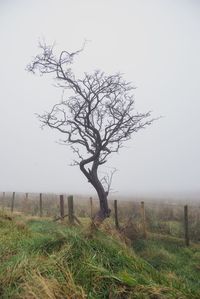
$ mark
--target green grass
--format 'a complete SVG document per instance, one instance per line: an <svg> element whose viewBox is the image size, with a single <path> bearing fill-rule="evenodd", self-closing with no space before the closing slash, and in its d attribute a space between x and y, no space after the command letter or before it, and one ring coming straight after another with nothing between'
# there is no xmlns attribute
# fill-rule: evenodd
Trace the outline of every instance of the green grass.
<svg viewBox="0 0 200 299"><path fill-rule="evenodd" d="M167 275L173 276L178 285L179 284L183 291L187 292L188 290L191 292L191 296L199 293L199 299L200 297L200 246L196 244L189 247L185 247L184 241L180 239L167 236L161 235L152 234L147 240L137 240L133 247L135 251L140 257L144 259L162 274Z"/></svg>
<svg viewBox="0 0 200 299"><path fill-rule="evenodd" d="M114 230L105 224L101 230L93 234L86 228L69 227L65 224L59 224L49 220L33 219L15 215L12 220L6 219L4 214L0 214L0 298L42 298L59 298L88 298L92 299L101 298L145 298L157 299L170 298L200 298L199 284L200 278L200 247L185 248L179 239L170 239L154 235L148 240L137 240L134 244L134 250L123 242L123 238Z"/></svg>

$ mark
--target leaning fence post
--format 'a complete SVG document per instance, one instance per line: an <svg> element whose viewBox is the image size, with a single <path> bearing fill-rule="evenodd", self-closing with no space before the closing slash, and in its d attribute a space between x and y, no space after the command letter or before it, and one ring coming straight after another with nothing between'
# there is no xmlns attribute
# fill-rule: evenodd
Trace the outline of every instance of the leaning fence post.
<svg viewBox="0 0 200 299"><path fill-rule="evenodd" d="M74 224L74 217L73 202L73 196L71 195L72 196L68 196L68 210L69 224Z"/></svg>
<svg viewBox="0 0 200 299"><path fill-rule="evenodd" d="M184 219L185 235L185 242L186 246L189 246L189 234L188 219L188 207L186 204L184 207Z"/></svg>
<svg viewBox="0 0 200 299"><path fill-rule="evenodd" d="M15 196L15 192L13 192L11 202L11 211L13 214L14 206Z"/></svg>
<svg viewBox="0 0 200 299"><path fill-rule="evenodd" d="M62 195L60 195L60 213L61 221L64 217L64 196Z"/></svg>
<svg viewBox="0 0 200 299"><path fill-rule="evenodd" d="M142 201L141 204L141 211L142 223L143 237L146 238L147 236L146 227L146 223L145 210L144 201Z"/></svg>
<svg viewBox="0 0 200 299"><path fill-rule="evenodd" d="M91 220L93 217L93 201L91 196L90 198L90 212Z"/></svg>
<svg viewBox="0 0 200 299"><path fill-rule="evenodd" d="M42 197L42 193L40 193L39 201L39 205L40 217L44 216L43 215L43 210Z"/></svg>
<svg viewBox="0 0 200 299"><path fill-rule="evenodd" d="M119 229L118 212L117 200L114 200L114 210L115 224L116 229Z"/></svg>

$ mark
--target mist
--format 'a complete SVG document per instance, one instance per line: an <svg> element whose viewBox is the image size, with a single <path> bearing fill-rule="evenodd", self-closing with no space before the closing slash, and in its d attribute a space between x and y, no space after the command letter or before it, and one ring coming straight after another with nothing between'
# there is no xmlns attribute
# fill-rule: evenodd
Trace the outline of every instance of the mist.
<svg viewBox="0 0 200 299"><path fill-rule="evenodd" d="M198 197L200 193L199 179L200 175L199 157L200 147L199 133L200 89L200 42L199 38L200 24L200 1L177 0L161 1L128 0L122 1L94 1L90 0L80 1L59 0L55 1L22 1L0 0L0 25L1 45L0 66L1 93L0 108L1 113L0 124L0 136L1 140L0 159L1 174L0 191L31 192L65 192L83 194L94 194L93 189L77 167L70 166L74 156L69 146L61 146L56 142L62 137L59 133L49 129L41 130L36 114L48 110L61 99L62 89L56 88L52 77L33 76L25 70L27 65L38 52L38 41L44 38L49 45L55 42L56 51L66 50L70 52L81 48L85 39L89 40L84 50L74 62L76 76L99 69L109 74L120 72L124 74L125 79L132 82L136 88L134 92L136 111L143 112L152 111L152 117L162 117L145 129L133 135L131 141L124 143L124 147L110 159L105 170L114 167L118 169L113 179L112 189L115 195L176 196Z"/></svg>

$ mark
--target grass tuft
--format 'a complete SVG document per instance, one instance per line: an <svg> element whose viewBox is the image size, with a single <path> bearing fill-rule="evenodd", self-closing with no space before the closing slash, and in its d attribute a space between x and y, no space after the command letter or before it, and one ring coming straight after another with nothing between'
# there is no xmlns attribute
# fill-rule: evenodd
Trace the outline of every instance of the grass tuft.
<svg viewBox="0 0 200 299"><path fill-rule="evenodd" d="M11 220L1 213L0 223L0 298L17 298L38 299L47 298L51 299L72 298L80 299L85 298L93 299L108 298L118 299L127 298L156 298L160 299L177 298L183 298L200 299L199 285L200 275L199 265L200 247L196 245L186 249L179 239L174 238L170 239L161 235L151 235L148 240L137 239L133 243L133 249L127 241L126 237L118 232L106 221L101 230L91 234L87 228L76 228L37 218L33 219L14 215Z"/></svg>

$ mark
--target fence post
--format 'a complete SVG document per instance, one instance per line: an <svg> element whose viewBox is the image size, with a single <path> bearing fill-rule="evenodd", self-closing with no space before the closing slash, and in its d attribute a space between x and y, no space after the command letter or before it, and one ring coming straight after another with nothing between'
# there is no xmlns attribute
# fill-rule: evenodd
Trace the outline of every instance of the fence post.
<svg viewBox="0 0 200 299"><path fill-rule="evenodd" d="M71 195L72 196L68 196L68 210L69 224L72 224L70 225L74 224L74 217L73 202L73 196Z"/></svg>
<svg viewBox="0 0 200 299"><path fill-rule="evenodd" d="M44 216L43 215L43 210L42 197L42 193L40 193L39 198L39 207L40 217Z"/></svg>
<svg viewBox="0 0 200 299"><path fill-rule="evenodd" d="M90 198L90 214L91 220L93 217L93 201L91 196Z"/></svg>
<svg viewBox="0 0 200 299"><path fill-rule="evenodd" d="M62 195L60 195L60 213L61 221L64 217L64 196Z"/></svg>
<svg viewBox="0 0 200 299"><path fill-rule="evenodd" d="M4 212L5 204L5 192L3 192L2 204L2 208Z"/></svg>
<svg viewBox="0 0 200 299"><path fill-rule="evenodd" d="M15 196L15 192L13 192L11 202L11 211L13 214L14 206Z"/></svg>
<svg viewBox="0 0 200 299"><path fill-rule="evenodd" d="M114 210L115 222L115 226L118 231L119 228L118 213L118 211L117 200L114 200Z"/></svg>
<svg viewBox="0 0 200 299"><path fill-rule="evenodd" d="M145 210L144 201L142 201L141 204L141 210L142 224L143 237L146 239L147 235L146 228L146 223Z"/></svg>
<svg viewBox="0 0 200 299"><path fill-rule="evenodd" d="M28 203L28 193L25 193L25 198L23 207L23 211L26 213L28 213L28 206L29 208Z"/></svg>
<svg viewBox="0 0 200 299"><path fill-rule="evenodd" d="M186 246L189 246L189 231L188 227L189 229L188 224L188 207L186 204L184 207L184 219L185 235L185 242Z"/></svg>

